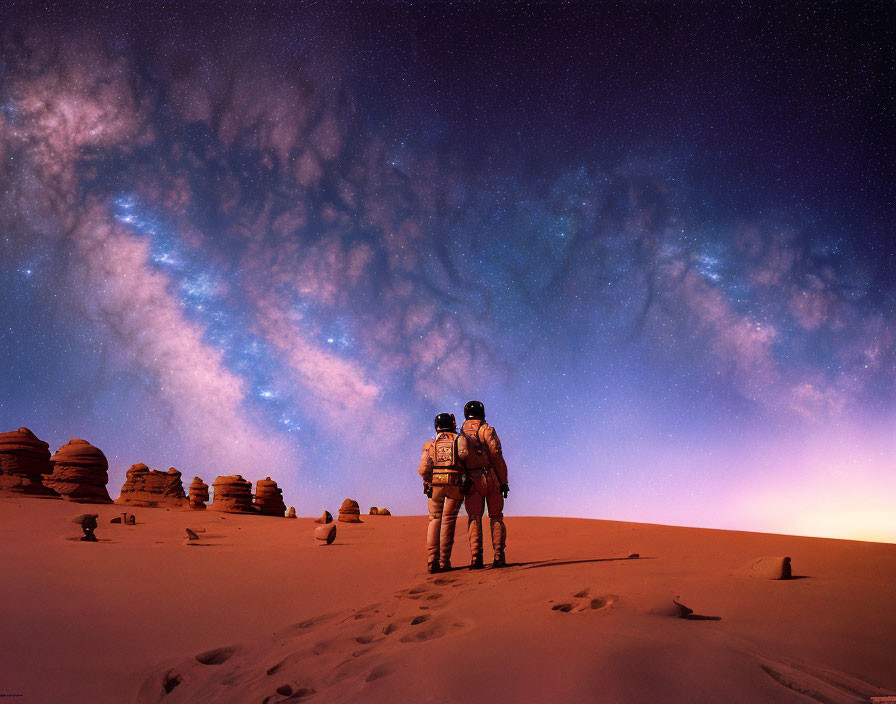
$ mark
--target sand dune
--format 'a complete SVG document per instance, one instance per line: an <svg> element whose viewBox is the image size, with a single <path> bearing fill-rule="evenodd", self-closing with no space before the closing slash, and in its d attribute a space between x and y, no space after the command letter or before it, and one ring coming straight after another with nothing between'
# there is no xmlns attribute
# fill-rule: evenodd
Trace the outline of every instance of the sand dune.
<svg viewBox="0 0 896 704"><path fill-rule="evenodd" d="M423 517L364 516L361 524L340 523L335 543L320 547L312 538L314 520L136 508L137 526L108 523L121 509L99 504L98 544L78 542L72 504L56 500L0 499L3 655L0 694L21 694L20 702L164 702L476 702L861 702L896 690L896 612L891 603L896 574L896 545L572 519L510 517L509 569L424 575ZM751 575L750 566L761 556L791 556L794 580L773 580ZM464 565L470 554L459 540L454 563ZM199 544L183 545L186 527L198 532Z"/></svg>

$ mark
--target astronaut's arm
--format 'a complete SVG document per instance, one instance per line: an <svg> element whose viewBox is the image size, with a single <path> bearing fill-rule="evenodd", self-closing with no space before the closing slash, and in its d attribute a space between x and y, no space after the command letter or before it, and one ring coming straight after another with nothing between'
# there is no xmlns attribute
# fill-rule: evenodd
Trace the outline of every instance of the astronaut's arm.
<svg viewBox="0 0 896 704"><path fill-rule="evenodd" d="M499 483L503 485L508 484L508 471L506 463L503 456L500 440L496 432L493 428L489 426L484 438L489 457L489 461L496 473Z"/></svg>
<svg viewBox="0 0 896 704"><path fill-rule="evenodd" d="M433 462L429 450L429 442L424 447L418 467L418 473L426 484L430 484L432 480Z"/></svg>

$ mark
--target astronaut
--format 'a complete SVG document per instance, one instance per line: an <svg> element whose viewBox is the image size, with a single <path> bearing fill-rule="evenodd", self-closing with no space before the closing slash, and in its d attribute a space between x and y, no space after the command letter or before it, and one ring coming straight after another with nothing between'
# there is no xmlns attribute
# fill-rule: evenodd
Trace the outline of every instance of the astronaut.
<svg viewBox="0 0 896 704"><path fill-rule="evenodd" d="M502 452L500 440L494 428L485 422L484 406L482 402L473 400L464 405L465 420L460 434L468 440L468 453L466 464L472 488L465 496L465 508L468 515L468 532L471 555L470 569L483 569L483 551L482 518L484 509L487 504L490 521L490 530L494 555L493 568L505 567L506 529L503 518L504 500L509 492L507 467Z"/></svg>
<svg viewBox="0 0 896 704"><path fill-rule="evenodd" d="M468 483L465 464L469 452L466 437L458 434L454 414L440 413L435 418L436 437L424 444L418 470L424 482L424 492L428 497L429 523L427 533L428 572L432 574L451 569L450 560L454 539L457 516L463 501L462 487Z"/></svg>

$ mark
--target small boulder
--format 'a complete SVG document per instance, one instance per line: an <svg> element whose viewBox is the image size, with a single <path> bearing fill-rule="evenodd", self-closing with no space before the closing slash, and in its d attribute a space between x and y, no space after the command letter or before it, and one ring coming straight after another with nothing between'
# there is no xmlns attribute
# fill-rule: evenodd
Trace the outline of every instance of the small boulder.
<svg viewBox="0 0 896 704"><path fill-rule="evenodd" d="M286 517L289 518L296 518L296 512L294 507L289 507L288 512L287 510Z"/></svg>
<svg viewBox="0 0 896 704"><path fill-rule="evenodd" d="M185 529L186 537L186 542L194 542L199 540L199 537L196 532L188 528Z"/></svg>
<svg viewBox="0 0 896 704"><path fill-rule="evenodd" d="M95 537L94 532L98 525L97 520L99 514L80 514L72 519L73 523L80 525L84 534L80 539L81 541L96 542L97 538Z"/></svg>
<svg viewBox="0 0 896 704"><path fill-rule="evenodd" d="M123 521L122 516L116 516L118 517L113 517L110 521L111 524L123 524Z"/></svg>
<svg viewBox="0 0 896 704"><path fill-rule="evenodd" d="M387 516L391 516L391 512L386 508L379 508L377 512L377 515Z"/></svg>
<svg viewBox="0 0 896 704"><path fill-rule="evenodd" d="M378 515L378 507L374 506L371 506L369 510L369 514L367 515Z"/></svg>
<svg viewBox="0 0 896 704"><path fill-rule="evenodd" d="M322 545L325 544L327 545L332 544L335 539L337 531L336 524L331 522L327 524L316 527L313 534L315 541Z"/></svg>
<svg viewBox="0 0 896 704"><path fill-rule="evenodd" d="M333 522L333 517L330 512L325 510L322 515L322 516L317 519L315 519L315 523L328 524Z"/></svg>
<svg viewBox="0 0 896 704"><path fill-rule="evenodd" d="M776 580L792 579L791 558L786 556L776 556L774 557L760 557L753 560L750 566L749 572L750 576L758 578Z"/></svg>
<svg viewBox="0 0 896 704"><path fill-rule="evenodd" d="M338 521L343 522L360 523L360 510L358 502L348 497L342 504L339 510L338 517Z"/></svg>

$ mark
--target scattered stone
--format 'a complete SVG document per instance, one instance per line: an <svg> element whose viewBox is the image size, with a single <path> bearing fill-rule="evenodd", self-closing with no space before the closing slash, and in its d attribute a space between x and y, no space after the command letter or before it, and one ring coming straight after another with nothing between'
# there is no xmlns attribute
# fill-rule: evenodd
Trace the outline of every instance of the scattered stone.
<svg viewBox="0 0 896 704"><path fill-rule="evenodd" d="M627 559L639 559L640 557L639 553L633 553L629 554Z"/></svg>
<svg viewBox="0 0 896 704"><path fill-rule="evenodd" d="M97 542L94 532L98 526L97 519L99 514L81 514L72 519L74 523L80 525L84 534L80 539L82 541Z"/></svg>
<svg viewBox="0 0 896 704"><path fill-rule="evenodd" d="M108 480L108 462L103 452L83 439L71 439L68 443L60 448L50 459L51 474L44 478L44 483L67 500L82 503L112 503L106 487Z"/></svg>
<svg viewBox="0 0 896 704"><path fill-rule="evenodd" d="M758 578L777 580L784 580L792 578L791 557L782 556L780 557L760 557L753 560L750 566L750 576Z"/></svg>
<svg viewBox="0 0 896 704"><path fill-rule="evenodd" d="M289 508L286 515L287 518L296 518L296 512L294 507L289 507Z"/></svg>
<svg viewBox="0 0 896 704"><path fill-rule="evenodd" d="M327 524L319 526L314 529L314 539L321 544L325 544L327 545L332 544L335 539L337 531L336 523L331 522Z"/></svg>
<svg viewBox="0 0 896 704"><path fill-rule="evenodd" d="M348 498L342 503L338 513L338 521L343 522L360 523L360 510L358 502L352 499Z"/></svg>
<svg viewBox="0 0 896 704"><path fill-rule="evenodd" d="M172 467L166 472L149 469L144 463L139 463L132 466L127 472L126 480L121 490L120 496L114 503L124 505L151 507L187 507L188 503L181 479L181 472Z"/></svg>
<svg viewBox="0 0 896 704"><path fill-rule="evenodd" d="M378 510L379 510L376 506L372 506L369 510L369 514L367 515L378 515Z"/></svg>
<svg viewBox="0 0 896 704"><path fill-rule="evenodd" d="M226 475L217 477L213 484L213 501L210 507L212 510L239 513L253 513L251 482L247 481L240 475Z"/></svg>
<svg viewBox="0 0 896 704"><path fill-rule="evenodd" d="M282 496L282 491L278 486L276 482L269 477L256 481L256 488L254 504L259 513L263 515L278 516L283 517L286 509Z"/></svg>
<svg viewBox="0 0 896 704"><path fill-rule="evenodd" d="M333 522L333 517L330 512L325 510L320 518L315 519L315 523L328 524Z"/></svg>
<svg viewBox="0 0 896 704"><path fill-rule="evenodd" d="M36 496L54 497L58 494L51 488L43 484L42 476L50 472L50 456L48 444L40 440L27 428L22 427L15 431L0 433L0 491Z"/></svg>
<svg viewBox="0 0 896 704"><path fill-rule="evenodd" d="M391 516L391 512L386 508L379 508L377 512L378 515L387 516Z"/></svg>
<svg viewBox="0 0 896 704"><path fill-rule="evenodd" d="M199 537L196 532L188 528L185 529L186 535L186 540L189 542L198 541Z"/></svg>
<svg viewBox="0 0 896 704"><path fill-rule="evenodd" d="M136 523L135 515L131 514L122 514L125 516L127 525L135 525Z"/></svg>
<svg viewBox="0 0 896 704"><path fill-rule="evenodd" d="M118 517L113 517L110 521L111 524L122 524L123 522L122 516L116 516Z"/></svg>
<svg viewBox="0 0 896 704"><path fill-rule="evenodd" d="M721 620L721 617L715 616L707 616L695 613L694 610L682 603L680 595L673 598L673 603L677 609L679 618L690 620L712 620L714 621Z"/></svg>
<svg viewBox="0 0 896 704"><path fill-rule="evenodd" d="M206 504L209 500L209 486L201 480L197 475L192 481L189 488L189 505L191 509L198 510L206 510Z"/></svg>

